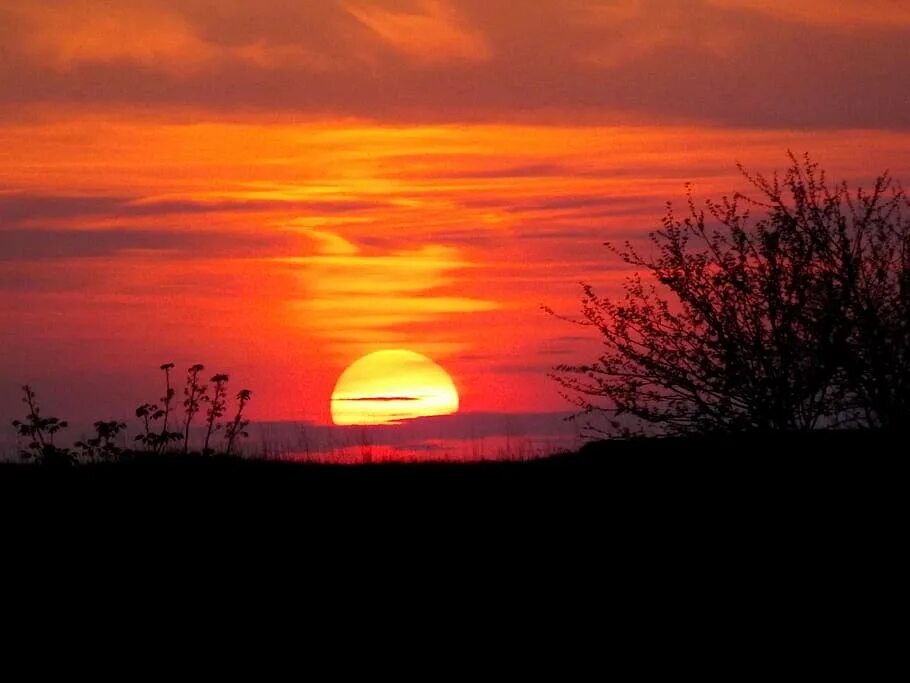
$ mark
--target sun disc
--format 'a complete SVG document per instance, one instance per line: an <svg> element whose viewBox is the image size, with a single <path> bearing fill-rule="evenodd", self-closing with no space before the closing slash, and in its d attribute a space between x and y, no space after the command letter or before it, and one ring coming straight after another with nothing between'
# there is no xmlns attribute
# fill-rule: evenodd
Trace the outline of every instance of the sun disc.
<svg viewBox="0 0 910 683"><path fill-rule="evenodd" d="M404 420L456 413L459 406L459 397L452 379L443 368L425 356L408 350L384 350L371 353L355 361L339 377L331 398L331 415L335 425L369 425L396 424Z"/></svg>

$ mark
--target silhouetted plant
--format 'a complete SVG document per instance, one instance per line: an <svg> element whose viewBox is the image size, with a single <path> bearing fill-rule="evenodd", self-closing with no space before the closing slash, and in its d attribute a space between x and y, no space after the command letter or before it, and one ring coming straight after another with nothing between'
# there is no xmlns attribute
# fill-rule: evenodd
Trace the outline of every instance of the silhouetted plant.
<svg viewBox="0 0 910 683"><path fill-rule="evenodd" d="M243 389L236 396L238 403L237 411L232 421L225 426L225 437L227 441L225 451L225 455L231 455L235 442L239 438L244 438L250 436L245 430L250 421L243 418L243 411L252 394L249 389Z"/></svg>
<svg viewBox="0 0 910 683"><path fill-rule="evenodd" d="M157 405L146 403L139 406L135 411L136 417L142 419L143 432L135 436L134 440L142 443L147 452L157 451L158 446L159 434L152 431L152 423L161 417L165 413Z"/></svg>
<svg viewBox="0 0 910 683"><path fill-rule="evenodd" d="M186 384L184 388L184 394L185 398L184 402L185 420L184 443L183 451L185 455L188 451L189 436L191 424L194 417L200 409L200 404L205 400L207 387L199 382L199 375L204 369L203 364L195 364L188 369L187 374Z"/></svg>
<svg viewBox="0 0 910 683"><path fill-rule="evenodd" d="M126 423L118 421L96 421L94 425L96 436L83 441L77 441L74 446L80 449L80 455L91 460L113 460L122 456L124 449L117 445L116 440L121 431L126 429Z"/></svg>
<svg viewBox="0 0 910 683"><path fill-rule="evenodd" d="M142 420L143 432L135 436L134 440L143 444L146 452L154 452L158 453L166 451L170 443L181 439L183 434L167 430L171 411L171 407L175 393L170 384L170 370L174 367L173 363L161 364L160 368L165 374L166 393L161 399L161 406L151 403L144 403L135 410L136 417ZM153 429L153 422L163 421L160 430Z"/></svg>
<svg viewBox="0 0 910 683"><path fill-rule="evenodd" d="M212 434L221 427L215 422L224 415L226 404L226 385L230 377L226 374L216 374L211 379L213 386L213 393L209 403L209 407L207 411L207 426L203 449L203 454L208 455L210 454L209 444Z"/></svg>
<svg viewBox="0 0 910 683"><path fill-rule="evenodd" d="M168 430L169 424L169 418L172 411L172 405L175 394L170 382L170 372L176 365L172 362L160 365L160 369L165 373L166 389L165 396L161 398L161 403L163 407L161 413L162 423L162 427L157 440L157 448L158 452L163 452L167 450L169 443L178 441L182 437L180 433Z"/></svg>
<svg viewBox="0 0 910 683"><path fill-rule="evenodd" d="M245 388L237 394L238 406L232 422L225 424L218 422L226 413L228 374L218 374L212 377L213 393L209 398L207 385L200 383L199 378L205 366L197 364L188 368L184 394L185 424L182 433L169 431L166 427L175 391L170 386L170 371L174 366L172 362L159 367L165 373L166 395L162 400L164 407L149 402L136 407L135 414L141 421L141 431L133 440L142 444L146 452L162 453L170 442L184 439L183 452L187 453L192 422L204 402L209 404L206 415L203 453L212 454L211 437L221 429L225 430L226 452L230 454L238 440L249 435L245 430L249 423L244 417L244 410L253 393ZM123 421L98 421L94 423L95 435L75 442L73 450L55 446L54 441L55 434L68 426L67 422L54 417L42 417L34 391L26 384L22 401L28 406L28 413L24 420L12 420L18 436L28 439L25 447L19 450L23 458L47 464L75 464L78 456L90 461L117 459L129 453L117 441L127 426ZM162 420L162 431L156 432L155 423Z"/></svg>
<svg viewBox="0 0 910 683"><path fill-rule="evenodd" d="M583 413L610 412L614 431L626 429L616 418L626 415L666 433L723 431L811 429L819 425L854 424L897 426L910 417L910 223L900 216L907 199L885 174L877 179L872 193L850 193L844 183L831 187L808 156L801 162L791 155L792 164L782 178L743 174L760 193L760 201L739 195L697 209L690 193L687 214L680 220L669 206L662 228L650 234L657 256L641 256L628 241L622 250L607 244L624 262L650 274L653 281L645 283L637 273L625 281L623 298L601 297L585 283L580 324L596 327L605 345L600 359L591 364L558 366L556 378ZM767 214L750 226L750 211L739 209L742 202Z"/></svg>
<svg viewBox="0 0 910 683"><path fill-rule="evenodd" d="M29 385L24 385L22 389L24 393L23 401L27 406L29 410L24 421L13 420L12 424L16 429L18 435L29 440L25 448L20 450L20 454L24 459L33 460L50 465L68 465L72 463L73 457L69 449L57 447L54 443L55 434L68 426L67 422L55 417L42 417L35 393Z"/></svg>

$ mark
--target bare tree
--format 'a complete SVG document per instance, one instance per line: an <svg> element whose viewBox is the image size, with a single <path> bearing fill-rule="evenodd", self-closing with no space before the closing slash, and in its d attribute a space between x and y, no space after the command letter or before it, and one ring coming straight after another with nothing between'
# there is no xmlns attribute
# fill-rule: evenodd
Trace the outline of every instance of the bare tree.
<svg viewBox="0 0 910 683"><path fill-rule="evenodd" d="M841 424L894 425L907 418L910 361L908 323L910 279L910 224L900 215L908 200L886 175L878 177L871 192L850 192L844 183L829 185L815 162L791 156L791 165L783 175L767 178L741 171L758 194L753 198L739 194L697 207L690 193L686 214L680 219L669 205L661 228L650 235L657 256L644 256L628 242L622 248L606 245L637 272L626 281L622 298L601 297L585 283L580 324L596 327L605 343L601 357L591 364L558 366L555 377L583 413L607 411L614 431L648 426L662 434L753 430L800 430ZM755 209L765 214L753 222L751 214Z"/></svg>

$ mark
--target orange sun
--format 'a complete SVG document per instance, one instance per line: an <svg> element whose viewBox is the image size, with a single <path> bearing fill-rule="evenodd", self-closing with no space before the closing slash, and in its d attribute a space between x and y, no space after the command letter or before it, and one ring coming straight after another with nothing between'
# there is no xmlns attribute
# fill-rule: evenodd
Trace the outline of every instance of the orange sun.
<svg viewBox="0 0 910 683"><path fill-rule="evenodd" d="M371 425L394 424L413 418L451 414L457 412L459 405L458 393L451 378L444 369L423 355L408 350L386 350L367 354L351 364L338 379L331 398L331 413L335 425Z"/></svg>

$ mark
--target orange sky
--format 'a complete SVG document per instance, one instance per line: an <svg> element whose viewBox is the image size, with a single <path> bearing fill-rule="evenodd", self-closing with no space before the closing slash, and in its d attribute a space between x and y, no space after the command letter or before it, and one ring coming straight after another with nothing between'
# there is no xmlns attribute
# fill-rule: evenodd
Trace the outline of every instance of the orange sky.
<svg viewBox="0 0 910 683"><path fill-rule="evenodd" d="M600 244L606 240L639 239L660 222L666 200L680 200L690 180L697 196L714 196L743 187L735 163L763 172L786 165L786 150L811 152L833 176L864 183L884 168L910 179L910 85L904 63L910 31L910 5L898 0L782 3L758 0L533 0L338 0L304 3L183 0L59 1L0 0L0 417L19 415L17 386L28 381L49 398L51 412L75 419L100 418L158 395L157 365L173 359L180 368L198 360L256 391L251 411L255 418L328 421L330 390L345 367L365 352L401 347L427 355L449 370L460 392L462 410L500 412L558 411L566 407L546 373L553 364L589 356L596 346L578 330L539 311L541 303L572 313L582 278L612 287L624 275Z"/></svg>

